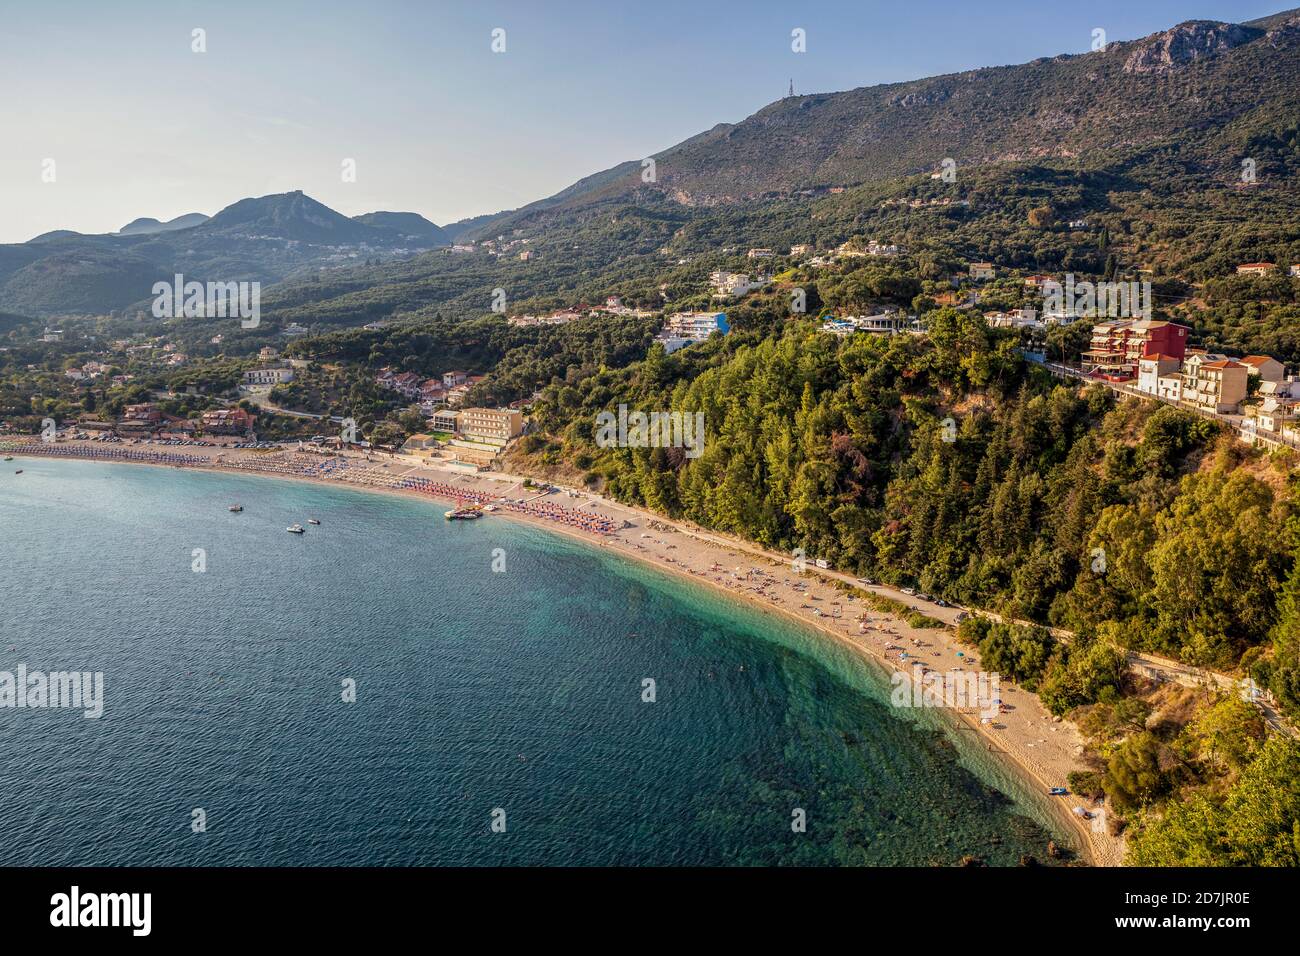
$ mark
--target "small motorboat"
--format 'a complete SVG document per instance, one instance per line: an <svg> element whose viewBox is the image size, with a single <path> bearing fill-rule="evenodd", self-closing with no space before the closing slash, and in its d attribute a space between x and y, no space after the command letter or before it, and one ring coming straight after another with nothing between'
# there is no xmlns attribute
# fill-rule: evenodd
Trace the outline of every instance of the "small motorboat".
<svg viewBox="0 0 1300 956"><path fill-rule="evenodd" d="M321 523L319 519L309 518L308 523L312 525L320 525Z"/></svg>
<svg viewBox="0 0 1300 956"><path fill-rule="evenodd" d="M299 524L295 524L286 528L286 532L294 534L305 534L305 529Z"/></svg>
<svg viewBox="0 0 1300 956"><path fill-rule="evenodd" d="M481 517L482 513L476 509L456 509L445 512L445 518L448 520L472 520Z"/></svg>
<svg viewBox="0 0 1300 956"><path fill-rule="evenodd" d="M15 472L16 475L19 475L23 473L23 469L17 469Z"/></svg>
<svg viewBox="0 0 1300 956"><path fill-rule="evenodd" d="M1068 794L1068 789L1061 787L1054 787L1049 789L1049 795L1060 796Z"/></svg>
<svg viewBox="0 0 1300 956"><path fill-rule="evenodd" d="M229 506L228 510L233 513L237 513L242 512L243 509L241 505L237 504Z"/></svg>
<svg viewBox="0 0 1300 956"><path fill-rule="evenodd" d="M4 461L8 462L13 460L13 456L12 455L9 455L5 456Z"/></svg>

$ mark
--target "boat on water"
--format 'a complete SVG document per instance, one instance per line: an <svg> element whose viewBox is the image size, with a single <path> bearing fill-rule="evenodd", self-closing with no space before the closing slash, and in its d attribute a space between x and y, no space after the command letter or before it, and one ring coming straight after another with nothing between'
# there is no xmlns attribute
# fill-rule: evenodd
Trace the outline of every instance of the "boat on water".
<svg viewBox="0 0 1300 956"><path fill-rule="evenodd" d="M295 524L286 528L286 532L294 534L305 534L305 529L299 524Z"/></svg>
<svg viewBox="0 0 1300 956"><path fill-rule="evenodd" d="M23 469L17 469L15 472L16 475L19 475L23 473Z"/></svg>
<svg viewBox="0 0 1300 956"><path fill-rule="evenodd" d="M308 523L312 525L320 525L321 523L319 519L309 518Z"/></svg>
<svg viewBox="0 0 1300 956"><path fill-rule="evenodd" d="M482 516L482 512L476 508L466 508L462 509L456 509L445 512L445 518L448 520L471 520L476 519Z"/></svg>
<svg viewBox="0 0 1300 956"><path fill-rule="evenodd" d="M13 456L9 455L5 456L4 461L8 462L13 460Z"/></svg>
<svg viewBox="0 0 1300 956"><path fill-rule="evenodd" d="M237 504L232 505L227 509L231 512L236 513L242 512L243 509L241 505Z"/></svg>

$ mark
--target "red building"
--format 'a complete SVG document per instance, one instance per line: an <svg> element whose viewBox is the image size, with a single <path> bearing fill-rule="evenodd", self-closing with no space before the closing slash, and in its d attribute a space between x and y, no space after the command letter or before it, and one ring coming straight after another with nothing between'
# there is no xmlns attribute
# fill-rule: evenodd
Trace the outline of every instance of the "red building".
<svg viewBox="0 0 1300 956"><path fill-rule="evenodd" d="M1093 326L1090 348L1081 355L1084 370L1091 374L1113 381L1125 381L1136 377L1140 359L1159 355L1176 359L1180 362L1185 357L1190 329L1171 322L1156 320L1113 320Z"/></svg>

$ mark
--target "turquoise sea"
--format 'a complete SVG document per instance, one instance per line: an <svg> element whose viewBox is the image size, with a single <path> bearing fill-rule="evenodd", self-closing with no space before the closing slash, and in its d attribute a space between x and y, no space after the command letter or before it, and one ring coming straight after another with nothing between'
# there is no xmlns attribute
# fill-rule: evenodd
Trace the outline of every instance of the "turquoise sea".
<svg viewBox="0 0 1300 956"><path fill-rule="evenodd" d="M120 865L952 865L968 854L1002 866L1046 854L1042 811L991 763L980 745L927 711L903 716L887 705L888 684L869 663L820 635L704 588L561 536L496 517L469 523L443 521L446 505L303 483L141 466L22 458L0 474L0 671L95 670L104 674L104 716L86 720L78 710L0 708L0 825L7 864ZM283 529L310 516L322 520L299 537ZM806 813L806 833L791 832L795 809ZM654 679L655 702L642 701L645 679ZM195 809L204 812L207 832L194 832ZM344 702L345 681L355 681L355 702Z"/></svg>

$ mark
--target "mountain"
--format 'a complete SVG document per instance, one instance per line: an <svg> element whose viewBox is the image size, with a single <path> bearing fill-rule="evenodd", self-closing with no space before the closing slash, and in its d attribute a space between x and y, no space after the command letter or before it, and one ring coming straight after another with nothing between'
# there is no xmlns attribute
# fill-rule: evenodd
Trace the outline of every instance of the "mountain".
<svg viewBox="0 0 1300 956"><path fill-rule="evenodd" d="M204 224L204 234L232 238L272 238L319 244L358 244L372 240L382 241L387 237L375 228L346 217L298 191L241 200L223 209Z"/></svg>
<svg viewBox="0 0 1300 956"><path fill-rule="evenodd" d="M480 232L483 226L492 221L506 217L516 210L509 210L501 212L485 214L458 221L441 227L443 233L451 243L459 242L464 237Z"/></svg>
<svg viewBox="0 0 1300 956"><path fill-rule="evenodd" d="M145 217L136 219L124 226L116 234L120 236L150 234L184 229L199 225L207 221L209 217L200 213L193 213L180 216L166 222L162 222L156 219Z"/></svg>
<svg viewBox="0 0 1300 956"><path fill-rule="evenodd" d="M806 244L823 251L855 237L881 238L913 253L906 267L930 279L952 274L977 258L1032 272L1150 272L1176 285L1231 275L1237 262L1300 262L1300 13L1289 11L1246 24L1189 21L1139 40L1110 43L1106 50L866 88L781 99L739 123L719 125L657 154L654 182L643 182L641 161L629 161L585 177L563 191L518 209L443 227L456 242L506 236L508 244L526 241L534 254L526 264L515 255L439 255L346 270L309 282L285 282L269 299L269 315L304 323L354 325L394 315L480 317L495 288L510 289L512 311L552 308L618 294L649 309L704 288L711 269L745 270L744 249ZM1272 342L1241 332L1259 350ZM939 176L950 158L954 181ZM1186 298L1189 289L1170 289L1165 295Z"/></svg>
<svg viewBox="0 0 1300 956"><path fill-rule="evenodd" d="M416 213L378 211L353 217L356 221L372 227L389 230L407 239L419 240L424 244L440 246L452 244L443 229Z"/></svg>
<svg viewBox="0 0 1300 956"><path fill-rule="evenodd" d="M82 246L60 249L17 270L0 289L3 293L4 310L34 316L67 313L93 314L103 312L105 302L133 302L147 297L153 283L161 278L157 264L141 256L110 249Z"/></svg>
<svg viewBox="0 0 1300 956"><path fill-rule="evenodd" d="M1049 160L1084 161L1117 150L1190 144L1197 162L1227 170L1239 161L1216 132L1255 123L1266 126L1294 118L1300 110L1300 9L1245 24L1192 20L1140 40L1110 43L1105 50L833 93L785 97L737 124L722 124L655 155L656 182L643 182L640 162L627 162L588 177L559 193L490 223L492 230L601 202L662 198L684 206L705 207L759 201L807 190L822 191L937 171L946 157L961 167L998 163Z"/></svg>
<svg viewBox="0 0 1300 956"><path fill-rule="evenodd" d="M137 219L113 235L86 235L66 230L51 231L26 243L0 245L0 309L34 316L135 311L152 298L152 284L180 273L196 281L256 281L271 285L300 270L336 267L357 260L376 260L448 244L435 225L411 213L375 213L352 220L298 191L240 200L209 218L196 212L164 223L151 219Z"/></svg>
<svg viewBox="0 0 1300 956"><path fill-rule="evenodd" d="M61 239L81 237L85 235L71 230L54 230L39 235L28 241L33 244L47 242Z"/></svg>
<svg viewBox="0 0 1300 956"><path fill-rule="evenodd" d="M73 252L104 269L119 254L124 274L134 274L141 258L156 264L161 275L281 283L263 303L299 321L353 324L400 313L480 314L495 288L509 288L513 303L537 297L569 302L599 299L614 284L646 303L660 303L659 284L701 282L693 262L728 267L723 249L811 242L822 249L856 236L877 235L926 254L931 275L976 256L1041 271L1071 268L1098 273L1109 259L1131 272L1143 267L1194 280L1220 275L1242 260L1300 261L1300 197L1291 185L1300 175L1300 11L1292 10L1242 24L1193 19L1142 39L1110 43L1104 50L845 91L783 98L736 124L720 124L657 154L654 181L644 182L639 159L591 174L554 195L518 209L460 221L441 228L413 214L376 212L349 219L298 191L242 200L189 230L109 237L57 233L17 246L0 246L0 306L29 315L35 302L50 312L87 299L88 267ZM389 261L410 251L500 235L528 243L535 256L434 254ZM49 269L25 272L47 288L15 288L16 273L55 253ZM141 296L104 298L98 311L132 308ZM1099 234L1071 233L1062 223L1079 217L1092 221ZM918 212L913 204L946 201L952 206ZM72 284L63 296L56 284L63 269ZM955 182L935 179L944 167L954 170ZM1243 182L1244 159L1259 179Z"/></svg>

